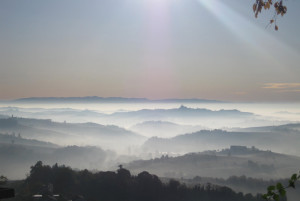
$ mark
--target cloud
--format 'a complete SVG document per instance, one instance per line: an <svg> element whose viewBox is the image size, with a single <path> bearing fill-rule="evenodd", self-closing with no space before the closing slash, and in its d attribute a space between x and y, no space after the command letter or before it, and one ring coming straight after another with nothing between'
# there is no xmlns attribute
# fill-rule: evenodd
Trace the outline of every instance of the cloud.
<svg viewBox="0 0 300 201"><path fill-rule="evenodd" d="M263 87L261 88L268 89L272 89L279 90L285 92L287 91L300 92L300 83L265 83Z"/></svg>
<svg viewBox="0 0 300 201"><path fill-rule="evenodd" d="M286 90L280 90L277 92L300 92L300 89L288 89Z"/></svg>

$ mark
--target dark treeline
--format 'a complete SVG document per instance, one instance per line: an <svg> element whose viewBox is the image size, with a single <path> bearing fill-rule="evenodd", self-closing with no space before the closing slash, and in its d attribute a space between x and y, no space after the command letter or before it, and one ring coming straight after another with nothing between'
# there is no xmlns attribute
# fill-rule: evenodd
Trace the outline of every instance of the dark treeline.
<svg viewBox="0 0 300 201"><path fill-rule="evenodd" d="M61 196L56 200L74 200L79 197L89 201L97 200L114 201L194 201L198 200L205 201L255 201L262 200L259 195L254 196L250 194L237 193L227 187L223 187L209 184L203 185L196 185L189 187L175 180L171 180L164 184L157 176L144 171L135 176L121 166L116 172L110 171L93 173L86 170L79 171L75 171L68 167L55 165L51 167L39 161L32 167L29 175L25 180L15 185L16 193L15 200L22 200L26 201L33 200L33 195L38 194L45 195L58 194ZM49 191L49 186L51 186Z"/></svg>
<svg viewBox="0 0 300 201"><path fill-rule="evenodd" d="M192 179L181 179L180 181L184 182L189 185L192 186L198 183L210 183L222 186L226 186L238 192L247 192L255 194L258 193L266 193L267 189L266 187L269 186L279 183L281 183L285 186L288 186L289 182L289 179L264 180L262 179L247 177L244 175L242 176L232 176L226 179L221 178L201 177L197 176ZM294 188L288 195L290 196L291 193L297 195L298 198L300 195L300 189L298 188ZM300 185L300 183L296 182L297 185Z"/></svg>

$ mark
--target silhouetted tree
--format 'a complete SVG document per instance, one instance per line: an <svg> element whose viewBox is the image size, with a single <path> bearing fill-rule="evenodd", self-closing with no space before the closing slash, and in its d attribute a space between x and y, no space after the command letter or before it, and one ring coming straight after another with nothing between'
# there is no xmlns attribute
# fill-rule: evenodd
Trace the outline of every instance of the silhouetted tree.
<svg viewBox="0 0 300 201"><path fill-rule="evenodd" d="M5 176L1 175L0 178L0 185L5 185L6 184L8 180Z"/></svg>
<svg viewBox="0 0 300 201"><path fill-rule="evenodd" d="M170 180L167 184L162 183L158 177L145 171L135 176L131 175L130 171L123 168L118 169L116 172L102 172L92 173L86 170L79 171L75 171L68 167L55 165L51 167L43 164L40 160L31 168L30 174L19 189L17 200L22 200L27 201L31 200L33 194L41 193L44 188L50 184L53 184L53 192L61 195L61 200L66 200L75 198L80 200L84 198L89 201L99 200L100 201L153 201L194 201L198 200L207 201L261 201L260 197L251 195L243 196L243 194L238 194L226 187L220 187L212 185L202 186L198 185L192 188L189 188L185 185L175 180Z"/></svg>

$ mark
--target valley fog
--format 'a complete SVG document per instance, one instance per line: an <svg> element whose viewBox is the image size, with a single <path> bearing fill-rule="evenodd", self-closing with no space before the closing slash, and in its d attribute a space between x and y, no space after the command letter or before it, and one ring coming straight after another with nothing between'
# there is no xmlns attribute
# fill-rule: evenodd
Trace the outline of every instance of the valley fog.
<svg viewBox="0 0 300 201"><path fill-rule="evenodd" d="M238 110L244 112L248 112L262 116L261 120L266 118L273 121L300 122L300 103L233 103L229 102L211 103L194 103L181 101L172 103L169 102L165 103L154 102L148 103L141 103L137 102L129 103L90 103L86 102L78 103L55 103L51 102L35 103L23 103L4 101L0 101L0 114L11 115L22 117L34 117L35 115L39 115L45 119L51 119L55 121L61 122L65 121L77 123L92 122L99 123L101 122L87 112L92 112L104 114L112 114L118 112L123 112L136 111L146 109L152 110L159 109L171 109L178 108L182 106L195 109L199 108L202 109L207 109L215 111L218 110ZM63 119L57 116L51 114L55 112L65 112L65 116L69 119ZM75 118L75 115L67 114L71 111L80 111L82 116L81 118ZM209 125L211 129L218 128L211 125ZM264 124L267 125L273 125L269 123ZM245 127L241 123L240 127ZM123 125L128 127L131 125Z"/></svg>
<svg viewBox="0 0 300 201"><path fill-rule="evenodd" d="M30 166L41 160L45 164L52 165L57 163L66 165L79 170L87 169L94 172L115 170L121 164L136 175L143 171L147 171L163 178L177 178L189 183L200 182L199 177L205 177L204 181L225 185L244 192L262 192L263 188L253 188L248 186L240 188L232 184L230 178L234 177L241 178L245 176L255 178L259 183L261 178L266 180L287 178L293 173L298 171L300 166L300 104L292 103L226 103L222 102L206 103L197 103L189 101L161 102L144 103L131 101L130 103L96 103L84 102L80 103L66 102L60 103L46 102L34 103L2 102L0 106L0 159L3 163L0 168L0 173L6 175L11 179L24 179L30 171Z"/></svg>

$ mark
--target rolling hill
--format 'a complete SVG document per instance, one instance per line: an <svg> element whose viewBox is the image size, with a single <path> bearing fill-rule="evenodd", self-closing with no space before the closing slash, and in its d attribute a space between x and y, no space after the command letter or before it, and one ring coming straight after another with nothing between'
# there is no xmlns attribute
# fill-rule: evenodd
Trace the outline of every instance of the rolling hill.
<svg viewBox="0 0 300 201"><path fill-rule="evenodd" d="M234 175L237 176L247 175L249 177L271 179L288 177L293 173L298 171L300 166L300 158L295 156L280 154L269 151L262 151L255 148L248 148L241 146L233 146L229 149L225 149L219 152L214 151L195 153L190 153L180 156L174 157L170 157L167 155L161 156L163 157L149 160L140 160L129 163L125 167L133 172L137 172L144 170L154 173L162 177L179 178L193 178L197 176L203 177L226 178Z"/></svg>
<svg viewBox="0 0 300 201"><path fill-rule="evenodd" d="M5 133L20 133L24 138L37 139L35 140L47 141L64 146L67 145L91 145L100 146L104 148L114 148L118 150L127 148L128 146L140 144L144 142L146 138L140 135L117 126L107 125L108 126L92 123L64 123L54 122L50 120L31 119L23 118L17 118L13 117L13 118L4 119L0 119L0 132Z"/></svg>

